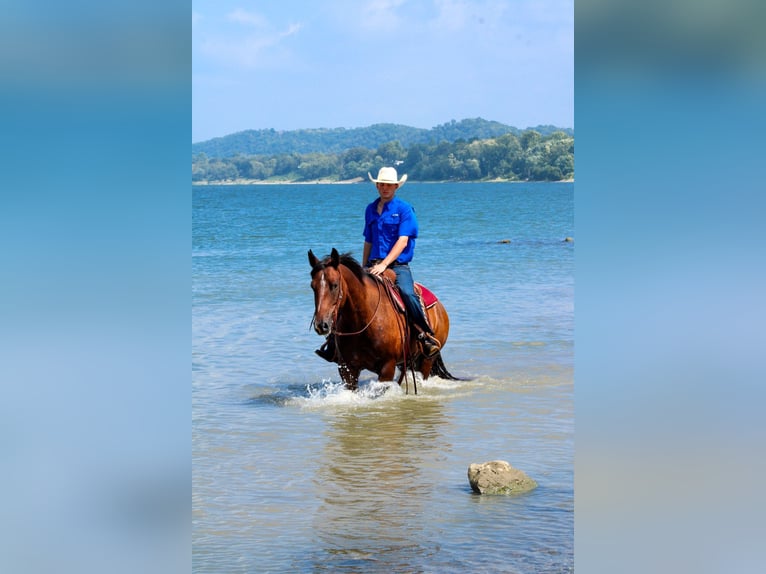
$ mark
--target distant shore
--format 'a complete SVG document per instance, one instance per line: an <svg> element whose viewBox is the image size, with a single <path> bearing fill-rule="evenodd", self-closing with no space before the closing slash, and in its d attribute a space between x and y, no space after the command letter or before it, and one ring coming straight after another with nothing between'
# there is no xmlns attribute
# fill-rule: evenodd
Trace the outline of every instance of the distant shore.
<svg viewBox="0 0 766 574"><path fill-rule="evenodd" d="M192 182L192 185L276 185L291 184L300 185L323 184L349 184L360 183L366 180L359 177L348 180L313 180L309 181L267 180L241 179L215 181L211 182L206 181L196 182Z"/></svg>
<svg viewBox="0 0 766 574"><path fill-rule="evenodd" d="M368 181L361 177L347 180L324 180L298 181L276 181L245 179L241 179L214 181L213 182L205 181L192 182L192 185L202 186L215 185L311 185L322 184L343 185L361 183ZM490 180L479 180L455 182L448 182L451 183L573 183L575 179L570 179L546 182L542 181L525 181L501 179L494 179ZM442 181L424 181L422 182L411 182L414 183L447 183Z"/></svg>

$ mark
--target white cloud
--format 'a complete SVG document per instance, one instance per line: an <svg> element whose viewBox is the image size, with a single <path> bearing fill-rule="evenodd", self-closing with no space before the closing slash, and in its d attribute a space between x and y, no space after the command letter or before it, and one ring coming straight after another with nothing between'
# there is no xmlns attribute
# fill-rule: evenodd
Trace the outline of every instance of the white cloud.
<svg viewBox="0 0 766 574"><path fill-rule="evenodd" d="M368 29L379 30L389 30L397 28L400 24L400 18L396 10L405 3L405 0L371 0L362 6L361 18L360 25Z"/></svg>
<svg viewBox="0 0 766 574"><path fill-rule="evenodd" d="M226 18L231 21L263 28L267 27L268 21L261 15L253 12L249 12L241 9L237 9L227 14Z"/></svg>
<svg viewBox="0 0 766 574"><path fill-rule="evenodd" d="M273 64L275 51L282 47L284 40L298 33L304 27L299 22L288 25L284 30L271 32L265 30L268 26L268 22L254 14L241 11L236 11L228 14L227 19L240 23L258 27L257 31L251 32L243 36L235 33L224 36L209 37L200 44L200 52L206 56L214 59L228 66L252 68Z"/></svg>

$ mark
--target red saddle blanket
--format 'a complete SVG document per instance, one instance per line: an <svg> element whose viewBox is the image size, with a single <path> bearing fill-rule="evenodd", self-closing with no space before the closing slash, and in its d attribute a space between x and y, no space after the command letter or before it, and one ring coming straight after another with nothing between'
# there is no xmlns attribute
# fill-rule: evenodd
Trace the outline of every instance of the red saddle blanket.
<svg viewBox="0 0 766 574"><path fill-rule="evenodd" d="M429 309L438 301L437 297L426 287L416 282L414 282L415 292L421 301L424 309ZM393 296L393 299L396 303L400 312L404 312L405 308L399 291L393 282L389 281L385 281L385 283L390 292Z"/></svg>

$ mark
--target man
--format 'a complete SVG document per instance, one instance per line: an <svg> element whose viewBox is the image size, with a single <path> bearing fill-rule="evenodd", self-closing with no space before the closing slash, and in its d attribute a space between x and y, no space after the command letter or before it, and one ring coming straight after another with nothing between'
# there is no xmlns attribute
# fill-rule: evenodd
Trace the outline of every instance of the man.
<svg viewBox="0 0 766 574"><path fill-rule="evenodd" d="M365 212L364 245L362 263L372 275L379 276L389 267L396 273L396 282L406 308L409 321L417 331L424 353L428 357L432 357L440 351L440 345L426 319L419 301L414 291L414 284L409 264L413 258L418 229L418 224L414 210L410 204L396 196L396 192L407 180L406 173L400 180L394 167L382 167L375 180L368 172L369 179L376 184L379 197L367 206ZM331 362L334 358L335 350L332 338L328 338L327 344L315 352L320 356Z"/></svg>

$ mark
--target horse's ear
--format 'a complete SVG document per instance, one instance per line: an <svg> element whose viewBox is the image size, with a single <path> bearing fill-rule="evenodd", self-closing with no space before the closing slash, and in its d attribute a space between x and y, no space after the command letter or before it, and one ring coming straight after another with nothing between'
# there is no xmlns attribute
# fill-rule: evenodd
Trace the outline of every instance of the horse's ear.
<svg viewBox="0 0 766 574"><path fill-rule="evenodd" d="M318 260L313 253L311 249L308 252L308 259L312 269L316 266L319 261Z"/></svg>
<svg viewBox="0 0 766 574"><path fill-rule="evenodd" d="M331 265L334 267L338 267L340 257L338 252L336 248L333 248L331 252Z"/></svg>

